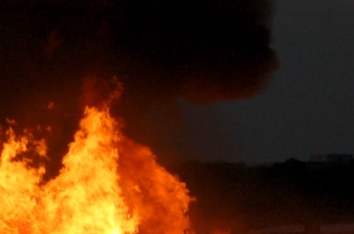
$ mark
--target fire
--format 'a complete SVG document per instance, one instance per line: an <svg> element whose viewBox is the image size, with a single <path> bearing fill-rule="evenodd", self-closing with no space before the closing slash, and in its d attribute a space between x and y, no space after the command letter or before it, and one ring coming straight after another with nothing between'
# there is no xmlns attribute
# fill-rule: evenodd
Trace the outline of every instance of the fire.
<svg viewBox="0 0 354 234"><path fill-rule="evenodd" d="M86 107L84 116L80 123L79 130L75 133L73 142L69 144L68 152L63 159L63 166L58 176L45 183L42 178L45 172L44 165L35 166L31 158L35 157L46 157L47 148L44 140L36 141L30 133L25 131L22 136L17 136L11 128L6 133L7 139L2 148L0 170L0 232L6 234L131 234L135 233L144 234L181 234L186 229L190 229L190 224L187 216L188 204L192 201L185 184L169 173L161 166L156 163L155 157L149 148L135 143L121 134L119 122L108 114L110 109L106 106L100 109L93 107Z"/></svg>

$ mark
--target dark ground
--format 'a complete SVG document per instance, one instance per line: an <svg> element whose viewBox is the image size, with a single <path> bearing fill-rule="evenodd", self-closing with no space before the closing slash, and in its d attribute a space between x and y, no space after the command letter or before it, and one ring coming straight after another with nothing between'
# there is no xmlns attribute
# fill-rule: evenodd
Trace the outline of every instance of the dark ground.
<svg viewBox="0 0 354 234"><path fill-rule="evenodd" d="M245 232L256 229L286 225L299 225L310 226L314 223L330 224L352 222L354 221L354 193L351 188L354 177L354 162L340 163L317 163L316 169L312 163L301 162L293 158L283 163L278 163L271 166L250 167L240 164L221 162L212 163L190 162L171 167L172 171L178 174L187 184L192 196L197 197L197 202L192 205L190 210L192 219L199 233L205 233L217 227L221 229L227 227L232 227L233 233Z"/></svg>

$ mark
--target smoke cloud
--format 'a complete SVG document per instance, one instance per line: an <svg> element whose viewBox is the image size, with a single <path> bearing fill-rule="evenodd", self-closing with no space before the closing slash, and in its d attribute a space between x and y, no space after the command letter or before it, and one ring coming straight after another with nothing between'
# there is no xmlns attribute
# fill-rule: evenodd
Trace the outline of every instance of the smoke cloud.
<svg viewBox="0 0 354 234"><path fill-rule="evenodd" d="M174 104L176 99L183 98L195 103L206 104L226 100L248 98L260 93L267 87L270 78L277 68L277 60L275 52L270 48L271 32L272 1L268 0L241 1L237 0L198 0L102 1L98 0L87 3L79 0L73 1L18 1L3 1L0 13L0 115L2 119L12 118L26 126L38 124L52 126L53 133L43 130L53 142L56 154L60 154L59 146L65 145L75 128L84 104L95 104L107 90L103 88L82 96L83 90L101 86L115 75L122 83L124 91L120 102L115 106L113 111L122 116L126 122L125 132L132 138L144 143L154 144L150 138L157 141L166 135L149 132L148 125L160 118L165 118L174 124L178 123ZM159 126L166 132L173 132L173 126ZM150 117L157 113L158 117Z"/></svg>

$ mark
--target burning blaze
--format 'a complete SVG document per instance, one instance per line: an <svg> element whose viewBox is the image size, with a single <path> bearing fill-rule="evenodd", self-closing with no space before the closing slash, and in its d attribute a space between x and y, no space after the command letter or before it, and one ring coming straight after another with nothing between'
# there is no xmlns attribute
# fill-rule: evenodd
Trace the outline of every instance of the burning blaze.
<svg viewBox="0 0 354 234"><path fill-rule="evenodd" d="M3 145L0 168L0 232L6 234L126 234L130 233L149 234L182 234L184 229L190 228L189 220L186 214L190 198L185 184L181 182L156 163L155 158L149 148L136 144L122 135L117 121L110 116L108 106L101 109L87 107L79 128L74 137L74 141L69 144L68 152L63 159L63 167L57 177L45 183L42 179L45 172L44 166L35 166L31 158L35 157L46 157L46 146L44 140L36 141L29 132L24 132L23 136L18 137L11 128L6 132L7 140Z"/></svg>

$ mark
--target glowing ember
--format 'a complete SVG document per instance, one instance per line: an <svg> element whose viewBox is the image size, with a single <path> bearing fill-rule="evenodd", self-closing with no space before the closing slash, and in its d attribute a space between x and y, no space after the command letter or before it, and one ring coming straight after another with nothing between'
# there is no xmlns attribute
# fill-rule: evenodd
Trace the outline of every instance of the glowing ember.
<svg viewBox="0 0 354 234"><path fill-rule="evenodd" d="M148 148L137 144L122 136L117 122L110 116L108 107L100 109L94 108L86 108L84 117L80 123L80 129L76 132L74 140L69 146L68 152L63 159L63 167L57 177L44 184L42 178L46 169L42 166L32 166L29 154L46 158L46 148L44 140L36 142L29 132L20 137L16 136L12 129L7 130L7 141L3 145L0 168L0 227L1 233L8 234L126 234L130 233L181 234L184 229L190 229L189 220L186 214L191 199L184 184L156 163L155 157Z"/></svg>

